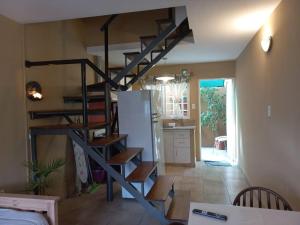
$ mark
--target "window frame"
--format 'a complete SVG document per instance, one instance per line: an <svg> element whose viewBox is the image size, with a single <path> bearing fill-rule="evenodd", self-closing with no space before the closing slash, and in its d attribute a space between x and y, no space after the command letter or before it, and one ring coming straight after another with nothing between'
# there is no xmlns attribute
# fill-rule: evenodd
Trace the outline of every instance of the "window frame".
<svg viewBox="0 0 300 225"><path fill-rule="evenodd" d="M173 103L167 102L167 97L168 99L167 93L166 86L171 84L166 83L168 84L164 84L162 90L162 100L161 102L163 111L162 116L163 119L190 119L190 85L188 82L187 85L186 95L184 95L180 96L181 100L179 104L182 106L181 111L186 112L186 115L180 116L176 115L172 115L168 113L168 105L172 105L172 111L174 112L175 105L176 104L173 97ZM187 108L185 110L184 107L185 103L187 106ZM186 102L183 101L183 100L186 96Z"/></svg>

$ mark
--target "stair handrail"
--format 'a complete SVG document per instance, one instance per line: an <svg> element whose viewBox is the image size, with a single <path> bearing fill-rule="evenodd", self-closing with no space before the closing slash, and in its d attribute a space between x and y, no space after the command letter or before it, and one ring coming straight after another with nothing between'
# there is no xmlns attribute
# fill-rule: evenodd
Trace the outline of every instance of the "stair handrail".
<svg viewBox="0 0 300 225"><path fill-rule="evenodd" d="M80 64L81 68L81 79L82 103L83 119L84 133L85 141L88 141L89 136L88 129L88 105L87 96L86 75L86 65L87 65L96 72L96 74L101 76L105 80L107 85L111 85L116 88L118 89L119 85L117 84L112 80L100 69L88 59L70 59L66 60L56 60L36 61L32 61L26 60L25 63L25 67L27 68L39 66L54 65L65 65L76 64Z"/></svg>
<svg viewBox="0 0 300 225"><path fill-rule="evenodd" d="M99 68L92 62L89 59L85 58L79 58L81 59L76 59L58 60L51 60L39 61L35 61L25 60L25 67L27 68L39 66L56 65L61 65L80 64L84 63L86 64L98 75L102 77L105 80L109 82L111 86L117 89L119 89L119 85L116 83L111 79Z"/></svg>

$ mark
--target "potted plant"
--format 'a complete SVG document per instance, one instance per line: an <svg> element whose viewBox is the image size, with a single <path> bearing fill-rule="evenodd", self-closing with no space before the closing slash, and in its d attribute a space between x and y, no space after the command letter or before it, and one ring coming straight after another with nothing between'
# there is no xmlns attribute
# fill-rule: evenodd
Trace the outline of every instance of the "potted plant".
<svg viewBox="0 0 300 225"><path fill-rule="evenodd" d="M65 161L61 159L55 159L57 160L53 160L47 164L46 165L35 161L30 161L25 164L25 166L29 169L30 173L30 178L28 188L29 191L33 192L38 195L44 195L45 193L46 188L49 187L49 177L60 168L64 166L65 165Z"/></svg>

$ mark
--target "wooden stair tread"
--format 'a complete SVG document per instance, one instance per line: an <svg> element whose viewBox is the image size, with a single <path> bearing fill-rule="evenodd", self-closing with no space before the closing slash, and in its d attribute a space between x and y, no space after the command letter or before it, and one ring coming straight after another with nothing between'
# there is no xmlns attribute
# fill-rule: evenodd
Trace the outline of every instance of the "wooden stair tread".
<svg viewBox="0 0 300 225"><path fill-rule="evenodd" d="M166 38L168 40L175 39L180 35L175 31L172 33Z"/></svg>
<svg viewBox="0 0 300 225"><path fill-rule="evenodd" d="M124 77L128 78L133 78L137 75L135 74L129 74Z"/></svg>
<svg viewBox="0 0 300 225"><path fill-rule="evenodd" d="M124 69L124 67L111 67L110 66L109 71L119 71Z"/></svg>
<svg viewBox="0 0 300 225"><path fill-rule="evenodd" d="M123 54L126 56L137 55L141 53L137 51L133 51L135 52L124 52Z"/></svg>
<svg viewBox="0 0 300 225"><path fill-rule="evenodd" d="M140 40L142 44L142 45L146 46L150 44L156 37L157 39L157 35L150 35L148 36L142 36L141 35ZM163 49L164 44L163 42L159 44L151 51L155 50L158 50ZM142 49L143 51L143 48Z"/></svg>
<svg viewBox="0 0 300 225"><path fill-rule="evenodd" d="M157 53L158 54L164 51L163 49L155 49L150 52L154 53Z"/></svg>
<svg viewBox="0 0 300 225"><path fill-rule="evenodd" d="M158 32L160 33L164 30L169 26L172 24L174 24L174 21L172 19L166 18L168 19L160 19L156 20L157 26L158 24L158 30L159 28Z"/></svg>
<svg viewBox="0 0 300 225"><path fill-rule="evenodd" d="M59 109L57 110L36 110L27 112L30 114L31 119L35 119L51 117L64 116L75 116L84 114L82 109ZM95 114L102 114L104 113L104 109L88 109L88 114L94 115Z"/></svg>
<svg viewBox="0 0 300 225"><path fill-rule="evenodd" d="M173 200L167 214L167 219L177 221L188 221L190 204L190 192L188 191L182 191L176 190L174 195Z"/></svg>
<svg viewBox="0 0 300 225"><path fill-rule="evenodd" d="M94 89L98 90L103 91L105 87L105 82L100 82L98 83L87 85L87 90L90 91L94 90Z"/></svg>
<svg viewBox="0 0 300 225"><path fill-rule="evenodd" d="M82 129L84 128L83 124L77 124L73 123L75 124L63 124L47 125L35 126L31 126L30 129ZM91 129L101 128L106 126L108 124L106 123L90 123L89 125L88 123L88 128Z"/></svg>
<svg viewBox="0 0 300 225"><path fill-rule="evenodd" d="M157 39L157 35L151 35L147 36L141 36L140 39L141 43L147 46L148 44L152 42L156 37Z"/></svg>
<svg viewBox="0 0 300 225"><path fill-rule="evenodd" d="M171 19L167 18L163 19L159 19L155 20L157 24L164 24L169 23L173 23L173 21Z"/></svg>
<svg viewBox="0 0 300 225"><path fill-rule="evenodd" d="M158 176L157 179L151 189L148 193L146 197L147 200L152 201L166 201L169 193L174 183L175 177L171 176Z"/></svg>
<svg viewBox="0 0 300 225"><path fill-rule="evenodd" d="M82 101L82 96L64 96L63 99L64 99L64 103L81 103ZM91 95L87 96L88 103L89 102L98 102L103 101L105 100L105 96L103 95Z"/></svg>
<svg viewBox="0 0 300 225"><path fill-rule="evenodd" d="M135 57L141 53L136 51L134 52L125 52L123 53L125 56L126 57L131 61L134 60ZM147 58L143 58L140 62L141 63L149 63L149 60Z"/></svg>
<svg viewBox="0 0 300 225"><path fill-rule="evenodd" d="M127 138L128 135L126 134L113 134L110 136L98 138L95 138L93 141L89 142L89 145L92 146L103 147L111 145L124 139Z"/></svg>
<svg viewBox="0 0 300 225"><path fill-rule="evenodd" d="M140 39L145 40L153 39L157 37L157 35L148 35L146 36L140 36Z"/></svg>
<svg viewBox="0 0 300 225"><path fill-rule="evenodd" d="M142 163L138 165L134 171L130 174L129 175L126 179L129 182L134 182L141 183L146 181L146 180L153 172L157 167L157 163L156 162L148 161L143 161Z"/></svg>
<svg viewBox="0 0 300 225"><path fill-rule="evenodd" d="M142 61L138 63L138 66L146 66L150 64L150 63L147 59L146 61Z"/></svg>
<svg viewBox="0 0 300 225"><path fill-rule="evenodd" d="M128 163L131 160L141 152L142 152L143 148L128 148L124 151L112 157L108 162L111 165L120 165Z"/></svg>
<svg viewBox="0 0 300 225"><path fill-rule="evenodd" d="M32 112L42 113L53 112L57 112L62 113L66 112L66 113L70 112L71 113L81 112L84 110L80 109L58 109L56 110L33 110L28 112ZM100 111L98 110L89 109L88 111L94 112L95 111Z"/></svg>

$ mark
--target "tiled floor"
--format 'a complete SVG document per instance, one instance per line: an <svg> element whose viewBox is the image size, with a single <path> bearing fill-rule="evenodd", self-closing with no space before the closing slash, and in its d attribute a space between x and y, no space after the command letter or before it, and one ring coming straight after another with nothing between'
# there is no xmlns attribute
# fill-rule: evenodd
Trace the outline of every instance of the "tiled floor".
<svg viewBox="0 0 300 225"><path fill-rule="evenodd" d="M196 201L210 203L214 203L231 204L236 194L241 190L248 186L248 182L238 167L216 167L208 166L201 162L197 164L196 168L168 167L167 166L166 174L175 176L175 190L187 190L191 192L191 201Z"/></svg>
<svg viewBox="0 0 300 225"><path fill-rule="evenodd" d="M224 150L220 150L213 148L205 147L201 147L201 156L202 160L207 161L219 161L230 162L230 159L227 153L228 152Z"/></svg>
<svg viewBox="0 0 300 225"><path fill-rule="evenodd" d="M116 184L115 191L115 200L110 203L106 202L105 190L105 186L103 186L101 191L95 194L66 200L59 205L60 211L59 217L60 219L60 225L117 225L122 224L135 225L155 225L159 223L146 213L143 207L133 200L123 200L120 196L120 188ZM248 186L246 179L237 167L209 167L202 163L198 163L196 168L176 167L167 166L166 170L166 174L175 176L175 192L181 190L190 191L192 201L211 203L231 204L236 194L241 190Z"/></svg>

